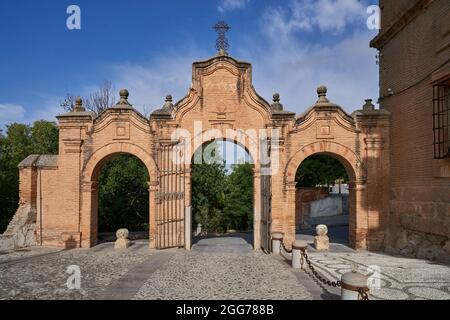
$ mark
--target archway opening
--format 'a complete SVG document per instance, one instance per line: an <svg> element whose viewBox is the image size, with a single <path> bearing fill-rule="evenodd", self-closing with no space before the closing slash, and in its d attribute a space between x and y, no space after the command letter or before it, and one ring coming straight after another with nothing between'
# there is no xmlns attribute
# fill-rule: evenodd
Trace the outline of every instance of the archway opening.
<svg viewBox="0 0 450 320"><path fill-rule="evenodd" d="M216 245L226 243L233 245L246 244L250 249L253 244L254 214L254 169L253 159L245 148L233 141L223 140L214 140L204 144L196 150L192 159L191 186L192 224L192 237L194 245Z"/></svg>
<svg viewBox="0 0 450 320"><path fill-rule="evenodd" d="M117 236L115 234L118 229L125 228L129 230L130 234L129 236L130 240L144 240L149 239L149 174L145 165L140 159L133 155L129 154L116 154L109 157L102 162L97 169L97 178L98 184L94 200L98 203L97 225L98 243L104 242L115 241Z"/></svg>
<svg viewBox="0 0 450 320"><path fill-rule="evenodd" d="M354 199L353 189L349 187L352 174L346 166L344 161L335 155L329 154L315 154L305 159L300 165L297 170L295 178L296 184L296 207L295 218L297 239L303 239L312 243L316 234L316 226L323 224L328 227L328 236L330 240L331 248L337 245L344 246L349 246L349 218L353 209L351 203Z"/></svg>

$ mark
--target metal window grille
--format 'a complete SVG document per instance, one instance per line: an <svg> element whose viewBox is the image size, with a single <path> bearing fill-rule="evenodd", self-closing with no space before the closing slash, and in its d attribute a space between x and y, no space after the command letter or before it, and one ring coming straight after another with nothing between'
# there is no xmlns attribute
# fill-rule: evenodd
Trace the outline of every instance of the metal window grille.
<svg viewBox="0 0 450 320"><path fill-rule="evenodd" d="M434 157L437 159L441 159L445 158L450 157L450 84L448 83L435 85L433 88L433 120L434 142Z"/></svg>

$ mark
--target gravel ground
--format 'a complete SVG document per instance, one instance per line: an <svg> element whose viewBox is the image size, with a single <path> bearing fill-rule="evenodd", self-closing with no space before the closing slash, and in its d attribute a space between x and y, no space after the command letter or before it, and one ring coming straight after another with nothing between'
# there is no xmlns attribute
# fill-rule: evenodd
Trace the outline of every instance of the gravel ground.
<svg viewBox="0 0 450 320"><path fill-rule="evenodd" d="M253 251L247 239L243 237L215 238L202 239L194 245L192 251L179 250L163 251L149 250L147 242L137 242L127 250L115 251L112 243L105 243L90 249L80 249L65 251L42 247L34 247L19 251L3 252L0 256L0 300L7 299L71 299L76 300L97 298L106 292L112 297L125 299L212 300L259 300L284 299L289 300L312 299L327 299L322 290L326 290L339 299L340 290L326 287L322 289L315 284L310 273L293 272L288 263L276 257ZM381 254L339 249L333 252L315 252L311 249L309 256L316 268L326 279L337 280L355 264L361 273L369 273L369 267L380 270L380 288L372 288L371 292L373 300L384 299L394 300L407 299L450 299L450 266L438 264L423 260L392 256ZM78 265L81 271L81 290L69 290L66 285L69 275L66 268L71 265Z"/></svg>
<svg viewBox="0 0 450 320"><path fill-rule="evenodd" d="M131 268L139 264L151 255L152 251L148 249L147 243L136 243L128 251L114 251L112 243L106 243L91 249L80 249L64 251L58 253L51 249L32 249L28 251L3 255L0 264L0 299L24 299L28 300L55 299L61 300L72 299L89 299L104 289L114 281L122 276ZM81 290L69 290L66 284L70 275L66 272L69 265L79 265L81 272Z"/></svg>
<svg viewBox="0 0 450 320"><path fill-rule="evenodd" d="M251 300L255 299L268 300L278 299L295 300L306 300L312 298L309 292L299 283L287 264L281 262L260 252L254 252L249 244L242 239L237 238L205 239L194 246L191 252L180 250L169 260L165 267L152 274L136 295L134 299L138 300L147 299L151 300L160 299L180 300L178 299L195 300Z"/></svg>
<svg viewBox="0 0 450 320"><path fill-rule="evenodd" d="M62 249L60 249L45 247L36 246L34 247L25 248L21 249L4 251L0 251L0 264L9 262L14 261L18 261L22 259L26 259L40 255L46 255L62 251Z"/></svg>

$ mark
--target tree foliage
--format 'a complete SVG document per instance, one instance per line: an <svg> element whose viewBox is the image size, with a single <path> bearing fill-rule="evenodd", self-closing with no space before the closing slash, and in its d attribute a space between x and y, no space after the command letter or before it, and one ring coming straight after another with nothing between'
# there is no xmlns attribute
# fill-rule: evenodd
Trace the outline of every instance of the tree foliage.
<svg viewBox="0 0 450 320"><path fill-rule="evenodd" d="M118 155L103 166L99 179L99 231L115 231L119 228L124 227L134 231L148 230L149 210L148 183L149 179L147 169L141 161L131 155ZM19 197L19 173L18 164L31 154L58 154L58 128L56 123L42 120L35 122L32 126L24 124L15 123L8 125L5 135L0 131L0 233L3 233L18 207Z"/></svg>
<svg viewBox="0 0 450 320"><path fill-rule="evenodd" d="M246 162L245 164L233 165L233 170L231 174L226 177L225 207L224 208L225 219L228 229L247 230L253 226L253 166Z"/></svg>
<svg viewBox="0 0 450 320"><path fill-rule="evenodd" d="M296 176L297 187L305 187L328 186L335 185L336 180L342 180L342 183L348 183L348 175L343 165L336 159L330 156L324 155L313 155L304 160L297 171Z"/></svg>
<svg viewBox="0 0 450 320"><path fill-rule="evenodd" d="M215 163L209 163L194 164L192 168L192 203L194 222L201 224L204 231L222 233L229 229L246 230L252 226L253 214L253 170L251 164L246 164L234 165L230 175L225 168L225 163Z"/></svg>
<svg viewBox="0 0 450 320"><path fill-rule="evenodd" d="M149 198L148 185L149 177L147 169L143 163L136 157L128 154L124 154L116 156L102 167L99 179L99 232L114 232L120 228L126 228L132 231L146 231L149 227Z"/></svg>
<svg viewBox="0 0 450 320"><path fill-rule="evenodd" d="M13 123L7 126L6 134L0 133L0 229L0 233L4 232L9 222L17 209L19 200L19 173L18 164L28 156L32 154L56 154L58 150L58 129L56 123L42 120L34 122L32 126L25 124Z"/></svg>

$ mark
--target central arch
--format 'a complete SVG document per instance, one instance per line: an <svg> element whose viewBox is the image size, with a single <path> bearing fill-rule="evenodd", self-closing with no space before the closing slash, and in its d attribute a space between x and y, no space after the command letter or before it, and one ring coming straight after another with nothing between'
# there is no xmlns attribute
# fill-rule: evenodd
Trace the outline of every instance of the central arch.
<svg viewBox="0 0 450 320"><path fill-rule="evenodd" d="M242 140L230 139L219 137L221 138L209 138L194 150L190 154L191 163L189 165L187 181L189 185L186 202L188 206L191 210L186 211L186 215L189 215L186 220L192 223L192 172L193 161L198 151L203 149L204 146L215 141L219 141L231 143L245 151L250 161L249 163L252 165L253 173L252 177L253 193L252 208L253 206L253 241L252 245L255 250L260 249L260 225L261 221L260 208L261 197L260 190L260 177L258 173L260 165L255 156L255 150L251 151L252 150L242 143ZM190 250L192 243L192 233L190 233L186 242L186 249Z"/></svg>

